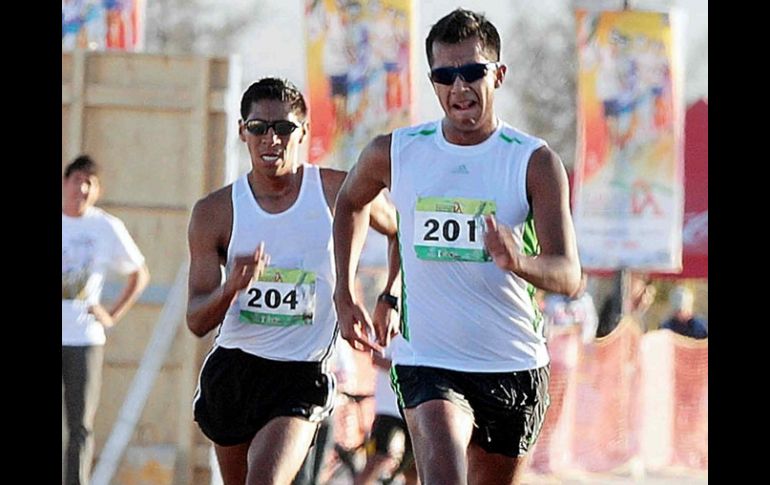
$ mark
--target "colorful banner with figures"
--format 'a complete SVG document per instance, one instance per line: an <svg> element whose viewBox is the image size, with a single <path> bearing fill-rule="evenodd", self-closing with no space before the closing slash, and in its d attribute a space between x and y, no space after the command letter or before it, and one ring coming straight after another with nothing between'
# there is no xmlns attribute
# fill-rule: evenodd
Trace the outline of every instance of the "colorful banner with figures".
<svg viewBox="0 0 770 485"><path fill-rule="evenodd" d="M668 13L627 11L609 12L577 11L578 75L578 145L575 169L574 216L581 262L585 268L608 270L623 268L663 271L678 271L681 267L683 202L683 104L681 80L681 61L678 49L676 16Z"/></svg>
<svg viewBox="0 0 770 485"><path fill-rule="evenodd" d="M354 165L361 151L374 136L411 123L412 97L410 90L410 45L413 10L411 0L306 0L308 90L310 109L311 135L309 153L310 162L347 170Z"/></svg>
<svg viewBox="0 0 770 485"><path fill-rule="evenodd" d="M62 50L71 50L78 48L93 50L114 50L139 51L143 50L144 32L143 19L146 0L62 0Z"/></svg>

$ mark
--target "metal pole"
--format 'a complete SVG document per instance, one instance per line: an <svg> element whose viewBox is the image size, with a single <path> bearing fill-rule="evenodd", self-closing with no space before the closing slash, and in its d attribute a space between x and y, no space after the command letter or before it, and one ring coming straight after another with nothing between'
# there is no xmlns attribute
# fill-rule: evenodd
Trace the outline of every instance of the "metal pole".
<svg viewBox="0 0 770 485"><path fill-rule="evenodd" d="M159 371L171 347L177 330L184 318L186 299L187 264L183 264L179 270L166 302L162 310L150 341L147 346L141 362L132 382L115 424L92 474L91 481L92 485L106 485L110 484L132 435Z"/></svg>
<svg viewBox="0 0 770 485"><path fill-rule="evenodd" d="M631 288L631 271L627 268L622 268L618 274L618 281L621 298L621 315L626 316L630 314L632 310L631 307L631 300L630 296Z"/></svg>

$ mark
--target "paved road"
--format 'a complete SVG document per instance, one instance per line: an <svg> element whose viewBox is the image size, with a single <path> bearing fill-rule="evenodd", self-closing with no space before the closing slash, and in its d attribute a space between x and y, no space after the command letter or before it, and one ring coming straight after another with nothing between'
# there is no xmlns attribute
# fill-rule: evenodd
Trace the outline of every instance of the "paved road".
<svg viewBox="0 0 770 485"><path fill-rule="evenodd" d="M708 480L707 476L651 476L649 475L635 479L629 476L600 475L592 474L590 475L563 477L531 475L525 477L523 481L524 485L708 485ZM350 483L343 483L343 480L337 480L326 485L350 485Z"/></svg>
<svg viewBox="0 0 770 485"><path fill-rule="evenodd" d="M648 475L636 478L629 476L605 475L598 475L593 474L582 476L578 475L566 477L544 477L535 475L525 476L524 484L529 485L644 485L708 485L708 478L707 474L697 475L662 476Z"/></svg>

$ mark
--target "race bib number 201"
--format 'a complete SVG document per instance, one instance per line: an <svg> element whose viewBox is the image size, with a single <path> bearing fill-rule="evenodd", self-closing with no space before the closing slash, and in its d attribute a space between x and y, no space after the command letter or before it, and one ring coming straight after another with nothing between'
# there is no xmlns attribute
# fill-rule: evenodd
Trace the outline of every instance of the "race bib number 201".
<svg viewBox="0 0 770 485"><path fill-rule="evenodd" d="M418 199L415 209L414 246L416 254L419 259L435 261L453 261L482 262L491 261L491 257L485 249L483 238L485 226L484 216L496 212L495 201L489 201L460 198L425 197Z"/></svg>
<svg viewBox="0 0 770 485"><path fill-rule="evenodd" d="M240 321L244 323L274 326L280 326L307 325L312 324L315 302L316 277L314 273L297 269L267 268L256 282L247 289L241 292L238 298L240 309Z"/></svg>

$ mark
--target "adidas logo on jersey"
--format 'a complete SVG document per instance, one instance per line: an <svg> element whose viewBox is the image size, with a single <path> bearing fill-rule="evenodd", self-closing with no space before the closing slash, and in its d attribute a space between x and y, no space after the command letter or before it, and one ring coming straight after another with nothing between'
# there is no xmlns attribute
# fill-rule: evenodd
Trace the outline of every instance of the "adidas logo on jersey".
<svg viewBox="0 0 770 485"><path fill-rule="evenodd" d="M467 168L463 163L452 170L451 173L456 174L468 174L469 172Z"/></svg>

